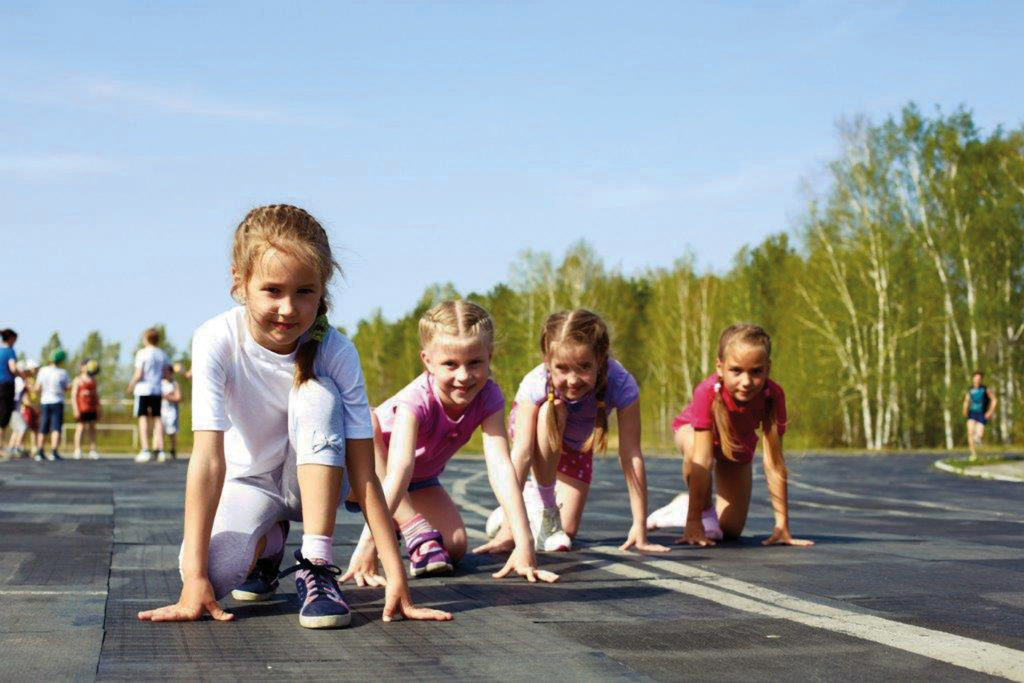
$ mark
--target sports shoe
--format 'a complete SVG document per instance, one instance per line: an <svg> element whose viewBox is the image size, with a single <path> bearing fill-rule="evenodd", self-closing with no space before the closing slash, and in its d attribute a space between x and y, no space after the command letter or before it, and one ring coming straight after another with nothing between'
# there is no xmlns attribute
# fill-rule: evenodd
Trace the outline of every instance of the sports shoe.
<svg viewBox="0 0 1024 683"><path fill-rule="evenodd" d="M97 460L101 457L100 456L96 450L90 450L88 454L88 458L92 460Z"/></svg>
<svg viewBox="0 0 1024 683"><path fill-rule="evenodd" d="M152 451L146 450L142 450L134 457L134 462L139 463L147 463L153 460L153 455Z"/></svg>
<svg viewBox="0 0 1024 683"><path fill-rule="evenodd" d="M81 460L82 458L82 454L81 450L77 449L74 452L73 456L75 460Z"/></svg>
<svg viewBox="0 0 1024 683"><path fill-rule="evenodd" d="M157 462L164 463L168 461L169 457L165 451L162 450L157 453Z"/></svg>
<svg viewBox="0 0 1024 683"><path fill-rule="evenodd" d="M646 524L648 530L653 530L661 528L685 527L688 513L689 498L687 493L679 493L671 502L649 514Z"/></svg>
<svg viewBox="0 0 1024 683"><path fill-rule="evenodd" d="M503 523L503 508L500 506L494 509L488 517L485 528L486 539L493 539L499 532Z"/></svg>
<svg viewBox="0 0 1024 683"><path fill-rule="evenodd" d="M57 450L54 450L47 456L47 460L52 461L60 461L64 459Z"/></svg>
<svg viewBox="0 0 1024 683"><path fill-rule="evenodd" d="M38 449L34 454L33 459L38 462L45 461L46 458L42 449Z"/></svg>
<svg viewBox="0 0 1024 683"><path fill-rule="evenodd" d="M310 560L303 557L300 550L296 550L294 554L297 564L281 572L278 578L282 578L294 572L298 598L302 604L299 615L299 625L308 628L337 628L347 626L351 620L351 613L342 596L335 577L343 573L340 568L323 560Z"/></svg>
<svg viewBox="0 0 1024 683"><path fill-rule="evenodd" d="M248 601L252 602L269 600L274 594L279 585L278 577L280 566L284 556L284 543L281 550L271 557L258 559L248 577L232 591L232 597L240 601ZM286 541L289 528L289 524L286 520L283 524L283 533Z"/></svg>
<svg viewBox="0 0 1024 683"><path fill-rule="evenodd" d="M539 522L535 527L531 523L531 529L534 533L535 551L553 552L568 551L572 548L572 539L563 531L559 507L546 507L542 510Z"/></svg>
<svg viewBox="0 0 1024 683"><path fill-rule="evenodd" d="M435 530L418 534L407 544L410 560L410 576L415 577L437 574L449 573L453 571L453 566L449 554L444 548L441 542L442 538L441 534Z"/></svg>

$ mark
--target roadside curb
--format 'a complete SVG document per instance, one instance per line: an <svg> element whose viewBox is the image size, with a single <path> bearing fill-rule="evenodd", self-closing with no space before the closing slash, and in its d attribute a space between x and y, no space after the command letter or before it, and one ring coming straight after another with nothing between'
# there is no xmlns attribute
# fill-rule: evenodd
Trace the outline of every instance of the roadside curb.
<svg viewBox="0 0 1024 683"><path fill-rule="evenodd" d="M951 465L946 462L947 458L934 461L933 466L937 469L941 471L959 476L963 476L987 480L1017 483L1024 483L1024 477L991 472L985 471L985 465L980 466L963 468L958 468Z"/></svg>

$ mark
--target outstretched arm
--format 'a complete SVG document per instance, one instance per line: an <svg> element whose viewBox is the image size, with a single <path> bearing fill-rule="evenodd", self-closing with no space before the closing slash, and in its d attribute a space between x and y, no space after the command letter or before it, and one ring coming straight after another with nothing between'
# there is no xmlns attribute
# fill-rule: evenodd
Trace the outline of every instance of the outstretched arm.
<svg viewBox="0 0 1024 683"><path fill-rule="evenodd" d="M771 430L763 436L763 462L766 481L771 498L775 522L771 536L762 543L766 545L779 544L798 546L812 546L814 541L791 538L789 528L788 505L788 474L783 455L782 438L778 433L777 428L773 425Z"/></svg>
<svg viewBox="0 0 1024 683"><path fill-rule="evenodd" d="M629 494L632 519L632 524L626 541L619 549L626 550L634 546L638 551L655 552L668 552L669 548L648 542L646 526L647 508L647 485L645 465L641 448L641 421L639 399L628 406L617 410L617 416L619 432L619 459Z"/></svg>
<svg viewBox="0 0 1024 683"><path fill-rule="evenodd" d="M233 615L223 610L216 601L208 573L209 542L214 518L223 486L225 473L224 444L223 431L195 431L193 452L189 462L186 483L183 554L181 568L183 583L181 594L177 603L156 609L139 612L138 619L149 621L190 621L200 619L207 611L217 620L225 621L233 619Z"/></svg>
<svg viewBox="0 0 1024 683"><path fill-rule="evenodd" d="M515 547L503 569L494 574L494 578L502 578L514 571L531 582L538 580L549 582L557 581L558 576L551 572L537 569L533 537L530 531L518 477L510 459L503 414L499 411L487 417L482 424L484 451L489 479L493 491L503 508L515 542ZM498 541L493 541L475 550L486 553Z"/></svg>
<svg viewBox="0 0 1024 683"><path fill-rule="evenodd" d="M394 533L392 514L385 501L385 497L374 468L374 453L372 439L348 439L346 446L346 462L349 472L350 483L366 518L367 525L378 548L387 578L383 621L391 621L398 610L405 618L444 621L452 618L449 613L437 610L416 607L412 602L408 590L407 579Z"/></svg>

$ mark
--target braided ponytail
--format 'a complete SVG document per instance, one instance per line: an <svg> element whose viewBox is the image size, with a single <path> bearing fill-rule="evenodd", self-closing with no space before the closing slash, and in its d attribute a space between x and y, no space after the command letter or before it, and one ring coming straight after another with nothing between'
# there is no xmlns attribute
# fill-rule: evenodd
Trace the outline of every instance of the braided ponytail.
<svg viewBox="0 0 1024 683"><path fill-rule="evenodd" d="M549 373L547 381L546 390L548 407L548 411L546 419L546 424L548 432L548 444L552 453L561 453L561 436L558 432L557 418L554 403L555 394L551 378Z"/></svg>

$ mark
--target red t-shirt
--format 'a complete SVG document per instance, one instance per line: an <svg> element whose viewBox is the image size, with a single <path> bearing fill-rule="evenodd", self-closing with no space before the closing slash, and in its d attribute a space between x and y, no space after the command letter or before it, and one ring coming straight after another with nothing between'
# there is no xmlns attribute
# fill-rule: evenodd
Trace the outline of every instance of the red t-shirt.
<svg viewBox="0 0 1024 683"><path fill-rule="evenodd" d="M733 430L742 446L742 450L734 455L736 460L743 463L752 461L758 441L757 429L761 427L766 415L765 408L766 398L771 397L778 432L780 436L785 433L787 420L786 413L785 396L781 386L768 378L764 389L757 396L745 403L737 403L729 393L719 386L719 391L725 403ZM714 428L712 404L717 385L722 379L715 372L705 379L694 389L692 401L679 413L673 422L673 432L688 423L696 430L706 430ZM725 458L717 432L714 436L714 454L716 458Z"/></svg>
<svg viewBox="0 0 1024 683"><path fill-rule="evenodd" d="M99 408L99 398L97 390L97 382L93 379L83 379L79 378L75 398L78 409L80 413L97 412Z"/></svg>

